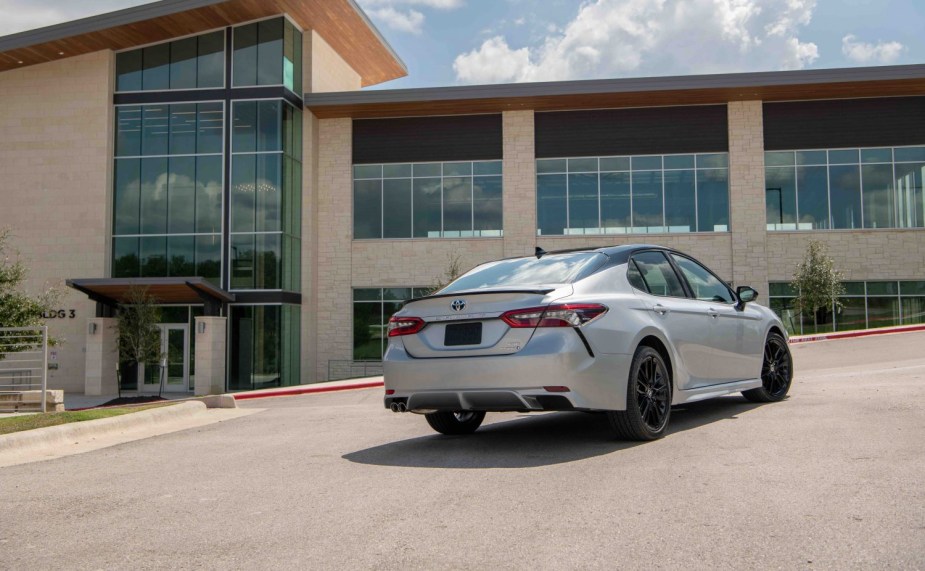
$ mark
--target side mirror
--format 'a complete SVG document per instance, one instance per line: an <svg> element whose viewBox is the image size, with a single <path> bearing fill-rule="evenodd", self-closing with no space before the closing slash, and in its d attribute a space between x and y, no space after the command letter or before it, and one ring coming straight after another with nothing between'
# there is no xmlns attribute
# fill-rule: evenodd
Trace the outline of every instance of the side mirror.
<svg viewBox="0 0 925 571"><path fill-rule="evenodd" d="M739 286L736 291L739 301L736 307L740 310L744 309L745 305L750 302L752 302L758 298L758 292L749 286Z"/></svg>

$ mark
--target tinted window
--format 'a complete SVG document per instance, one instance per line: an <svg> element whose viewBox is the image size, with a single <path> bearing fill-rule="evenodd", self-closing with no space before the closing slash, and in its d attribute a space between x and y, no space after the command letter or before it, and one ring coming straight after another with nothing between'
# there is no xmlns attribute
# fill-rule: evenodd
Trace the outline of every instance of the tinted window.
<svg viewBox="0 0 925 571"><path fill-rule="evenodd" d="M735 301L733 294L724 284L704 267L689 259L676 255L672 255L690 285L696 299L708 301L731 303Z"/></svg>
<svg viewBox="0 0 925 571"><path fill-rule="evenodd" d="M642 291L648 291L647 287L638 268L633 260L630 260L627 268L627 277L631 286Z"/></svg>
<svg viewBox="0 0 925 571"><path fill-rule="evenodd" d="M605 261L606 257L602 254L589 252L554 255L547 255L540 259L532 258L523 258L493 262L479 266L461 277L439 292L448 293L466 290L493 287L523 287L556 284L565 284L572 283L584 277L597 268Z"/></svg>
<svg viewBox="0 0 925 571"><path fill-rule="evenodd" d="M632 256L641 274L649 292L654 295L678 297L686 297L684 290L678 277L668 260L661 252L646 252Z"/></svg>

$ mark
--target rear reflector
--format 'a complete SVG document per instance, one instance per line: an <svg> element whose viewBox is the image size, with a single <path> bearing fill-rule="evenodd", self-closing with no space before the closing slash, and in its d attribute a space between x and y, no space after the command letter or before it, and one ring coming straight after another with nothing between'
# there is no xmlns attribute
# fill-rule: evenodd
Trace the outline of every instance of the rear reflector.
<svg viewBox="0 0 925 571"><path fill-rule="evenodd" d="M393 395L395 394L395 390L389 389L388 388L385 392L386 395Z"/></svg>
<svg viewBox="0 0 925 571"><path fill-rule="evenodd" d="M528 308L509 311L501 315L501 319L513 328L556 327L579 327L599 317L609 311L606 306L598 304L562 304L543 307Z"/></svg>
<svg viewBox="0 0 925 571"><path fill-rule="evenodd" d="M425 327L425 323L422 318L414 317L401 317L395 316L390 319L389 324L388 337L394 337L415 334Z"/></svg>
<svg viewBox="0 0 925 571"><path fill-rule="evenodd" d="M558 393L570 392L569 388L565 386L545 386L544 388L547 392Z"/></svg>

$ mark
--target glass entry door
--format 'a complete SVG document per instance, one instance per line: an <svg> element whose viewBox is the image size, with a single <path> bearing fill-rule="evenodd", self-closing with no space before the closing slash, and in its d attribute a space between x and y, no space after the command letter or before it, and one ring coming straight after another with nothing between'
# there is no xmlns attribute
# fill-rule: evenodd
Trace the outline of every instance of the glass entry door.
<svg viewBox="0 0 925 571"><path fill-rule="evenodd" d="M166 374L164 388L165 392L189 392L189 347L187 342L189 329L189 325L162 325L162 353L165 357L166 365Z"/></svg>
<svg viewBox="0 0 925 571"><path fill-rule="evenodd" d="M163 392L191 392L189 373L189 324L164 324L158 326L161 332L161 349L162 359L161 364L164 368L164 377ZM158 392L160 387L162 367L150 365L143 368L139 377L143 380L142 392Z"/></svg>

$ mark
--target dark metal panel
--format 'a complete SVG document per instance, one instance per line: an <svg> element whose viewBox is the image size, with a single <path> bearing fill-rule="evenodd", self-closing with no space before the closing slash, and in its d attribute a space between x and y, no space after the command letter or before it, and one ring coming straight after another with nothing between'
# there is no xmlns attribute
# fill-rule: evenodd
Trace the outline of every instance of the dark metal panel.
<svg viewBox="0 0 925 571"><path fill-rule="evenodd" d="M118 93L114 95L114 105L135 105L157 103L192 102L231 99L245 100L256 99L285 99L295 106L301 109L304 103L298 96L282 86L258 87L201 89L197 90L154 91L146 92ZM226 73L230 62L232 56L228 55L226 62ZM230 46L231 35L229 32L227 41Z"/></svg>
<svg viewBox="0 0 925 571"><path fill-rule="evenodd" d="M235 304L239 305L256 304L284 304L301 305L302 299L302 294L290 292L270 291L265 292L255 291L249 292L239 292L235 293Z"/></svg>
<svg viewBox="0 0 925 571"><path fill-rule="evenodd" d="M728 148L728 121L726 105L616 109L536 113L535 118L536 158L640 154L711 152L726 152Z"/></svg>
<svg viewBox="0 0 925 571"><path fill-rule="evenodd" d="M358 120L353 120L353 160L354 164L467 160L490 160L502 158L502 123L500 114L481 115L428 117Z"/></svg>
<svg viewBox="0 0 925 571"><path fill-rule="evenodd" d="M913 145L925 143L925 97L897 97L860 99L773 103L765 103L763 107L764 133L765 150L784 150L808 148L822 148Z"/></svg>

